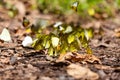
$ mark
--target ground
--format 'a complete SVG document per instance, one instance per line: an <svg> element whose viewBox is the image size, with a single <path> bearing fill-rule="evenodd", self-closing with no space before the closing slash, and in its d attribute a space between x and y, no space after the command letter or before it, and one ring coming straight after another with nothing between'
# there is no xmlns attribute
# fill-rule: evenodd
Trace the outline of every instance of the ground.
<svg viewBox="0 0 120 80"><path fill-rule="evenodd" d="M80 62L63 62L57 63L50 59L55 59L43 53L42 51L35 51L34 49L30 48L24 48L21 44L22 41L25 36L23 34L25 30L23 26L22 25L22 20L23 16L19 15L18 16L14 18L10 18L7 14L6 12L1 10L0 15L0 33L4 27L7 27L11 34L12 40L12 42L4 42L0 41L0 80L80 80L78 79L73 78L75 77L69 75L67 72L67 66L71 64L71 63L78 64L79 64L88 68L99 75L99 79L97 80L120 80L120 38L114 36L115 32L114 30L120 28L120 23L119 25L120 17L119 15L113 18L111 18L107 20L94 20L91 22L86 23L83 25L87 25L86 27L90 25L92 25L96 32L94 36L95 37L91 39L89 44L92 49L94 55L99 58L102 64L96 63L86 63L84 64ZM43 18L48 19L54 22L55 20L59 20L58 17L55 16L51 14L52 15L39 14L38 15L36 11L34 11L27 15L27 17L32 21L33 21L37 18ZM98 35L99 27L100 27L103 29L103 33L102 35ZM85 52L81 51L79 51L79 54L85 54ZM71 16L69 20L70 20L72 19ZM64 20L62 19L60 18L60 20ZM69 23L71 21L68 21L68 22Z"/></svg>

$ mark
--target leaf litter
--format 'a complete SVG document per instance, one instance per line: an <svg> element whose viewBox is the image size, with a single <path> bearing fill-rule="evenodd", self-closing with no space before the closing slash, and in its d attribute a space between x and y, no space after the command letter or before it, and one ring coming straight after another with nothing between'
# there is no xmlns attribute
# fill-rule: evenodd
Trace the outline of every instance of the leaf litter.
<svg viewBox="0 0 120 80"><path fill-rule="evenodd" d="M65 73L66 69L63 69L65 68L59 66L57 67L51 67L49 62L48 64L44 62L45 65L40 64L39 60L40 61L44 61L46 58L41 56L41 53L38 52L37 55L39 56L36 56L36 54L31 55L33 56L29 56L24 59L23 60L24 55L21 56L21 60L20 60L16 62L16 60L13 55L17 54L16 53L20 55L23 54L31 53L32 54L30 51L32 50L30 49L24 48L20 46L20 49L19 50L17 46L13 46L16 48L12 48L13 52L9 53L10 52L7 47L9 46L10 47L17 43L9 43L9 44L5 42L5 45L3 44L0 45L0 51L2 55L0 57L2 63L0 63L0 65L4 66L1 68L4 69L1 73L0 79L24 79L24 80L29 78L30 79L34 80L37 79L56 79L58 80L61 75L63 80L66 79L68 80L76 78L77 75L72 76L75 78L70 78L72 77L67 75L69 74L70 76L71 72L67 73ZM120 67L116 67L115 69L115 73L114 70L111 68L109 68L102 65L99 61L99 59L96 60L95 56L95 57L89 55L89 56L85 54L78 53L71 53L70 55L63 59L70 61L68 62L76 63L74 62L85 63L92 63L92 65L94 65L93 63L99 63L104 67L93 67L95 71L96 69L96 68L104 71L104 73L101 70L99 73L103 75L103 77L105 72L106 76L111 77L107 79L114 79L115 77L112 77L115 75L116 77L117 72L119 72L119 68ZM105 48L104 51L100 52L101 51L101 47L99 46L96 47L92 46L95 50L96 51L95 55L99 55L98 57L105 55L107 55L110 53L106 53L105 54L106 50ZM111 55L116 53L119 57L119 49L120 48L116 45L114 47L118 47L116 51L113 47L113 51L112 53L111 51ZM27 34L25 32L23 35L23 30L19 29L18 30L18 31L21 30L18 36L20 36L22 33L22 37ZM77 68L78 70L78 66L75 63L75 66L69 68ZM19 37L18 41L19 45L21 44L20 43L23 38L21 40ZM32 63L36 63L37 67L36 66L32 65ZM8 66L14 66L16 68L12 68ZM94 77L92 78L90 77L91 79L95 79L98 77ZM102 58L101 61L106 63ZM107 48L111 48L108 44ZM120 40L116 41L119 45L119 41ZM115 62L119 62L119 58L118 60L115 61ZM5 68L7 65L8 67L8 69L6 69ZM107 62L109 65L109 58ZM88 77L83 77L83 79L85 78L87 79ZM88 70L88 72L89 72L88 68L87 67L86 71ZM4 51L8 51L9 52L4 52ZM111 62L114 62L113 59ZM3 45L2 47L1 49L1 45ZM46 64L48 65L50 66L46 66ZM111 69L113 70L111 73ZM112 40L115 41L115 39ZM99 49L99 50L97 49L98 47ZM111 66L113 65L111 64L110 64ZM80 67L82 66L80 65L79 65ZM105 56L108 57L110 56ZM119 63L118 64L118 66L119 66ZM105 79L104 77L103 80ZM108 32L107 34L109 34ZM16 39L15 37L14 39ZM35 51L34 53L36 53ZM99 54L103 54L101 55ZM74 58L75 56L75 60ZM92 57L92 59L90 58ZM87 60L88 58L88 62ZM9 63L10 61L10 65ZM86 68L85 66L84 68ZM81 69L83 69L82 67ZM75 71L77 71L76 69ZM95 72L97 72L96 70ZM22 74L22 78L21 76ZM100 74L99 76L101 76ZM15 36L15 33L14 34ZM37 68L37 71L36 69ZM17 77L14 77L15 76Z"/></svg>
<svg viewBox="0 0 120 80"><path fill-rule="evenodd" d="M63 61L64 62L66 60L72 62L77 62L85 64L89 63L94 64L94 63L101 64L102 64L100 59L94 55L92 54L82 54L75 52L69 52L64 55L60 56L58 60L56 61L59 62Z"/></svg>
<svg viewBox="0 0 120 80"><path fill-rule="evenodd" d="M100 76L96 73L90 70L89 68L80 66L79 64L69 64L71 65L67 66L67 73L72 76L76 79L89 80L97 80L99 77Z"/></svg>

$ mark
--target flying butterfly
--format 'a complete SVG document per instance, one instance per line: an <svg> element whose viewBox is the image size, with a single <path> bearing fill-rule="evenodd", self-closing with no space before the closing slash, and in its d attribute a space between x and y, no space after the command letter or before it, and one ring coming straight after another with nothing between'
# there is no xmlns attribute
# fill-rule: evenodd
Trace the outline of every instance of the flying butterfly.
<svg viewBox="0 0 120 80"><path fill-rule="evenodd" d="M23 17L23 21L22 24L24 27L28 27L29 23L30 24L29 20L25 17Z"/></svg>
<svg viewBox="0 0 120 80"><path fill-rule="evenodd" d="M77 12L77 8L79 4L79 2L77 1L75 2L71 5L71 8Z"/></svg>

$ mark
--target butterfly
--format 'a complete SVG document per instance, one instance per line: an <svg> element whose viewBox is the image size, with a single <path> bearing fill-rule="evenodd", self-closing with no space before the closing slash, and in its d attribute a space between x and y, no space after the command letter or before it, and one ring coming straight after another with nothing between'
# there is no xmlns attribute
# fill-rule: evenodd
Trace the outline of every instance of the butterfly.
<svg viewBox="0 0 120 80"><path fill-rule="evenodd" d="M11 42L12 41L11 36L8 29L6 28L5 27L0 35L0 40L6 41L7 42Z"/></svg>
<svg viewBox="0 0 120 80"><path fill-rule="evenodd" d="M29 23L30 24L29 20L25 17L23 17L23 21L22 24L24 27L28 27Z"/></svg>
<svg viewBox="0 0 120 80"><path fill-rule="evenodd" d="M79 4L79 2L77 1L75 2L71 5L71 8L77 12L77 8Z"/></svg>

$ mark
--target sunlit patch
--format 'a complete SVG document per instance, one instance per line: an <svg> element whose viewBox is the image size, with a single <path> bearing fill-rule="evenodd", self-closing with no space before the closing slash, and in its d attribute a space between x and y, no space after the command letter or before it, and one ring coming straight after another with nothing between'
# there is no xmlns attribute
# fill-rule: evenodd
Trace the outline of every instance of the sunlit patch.
<svg viewBox="0 0 120 80"><path fill-rule="evenodd" d="M71 7L73 10L77 11L77 6L78 8L79 2L77 1L73 3Z"/></svg>

